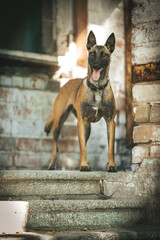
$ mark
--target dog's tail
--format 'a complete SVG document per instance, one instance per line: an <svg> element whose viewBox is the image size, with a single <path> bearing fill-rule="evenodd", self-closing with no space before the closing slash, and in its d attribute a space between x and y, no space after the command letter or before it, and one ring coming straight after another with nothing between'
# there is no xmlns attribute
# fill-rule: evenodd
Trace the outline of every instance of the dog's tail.
<svg viewBox="0 0 160 240"><path fill-rule="evenodd" d="M44 131L46 132L47 136L48 136L53 126L54 118L54 112L52 112L49 117L46 124L45 123Z"/></svg>

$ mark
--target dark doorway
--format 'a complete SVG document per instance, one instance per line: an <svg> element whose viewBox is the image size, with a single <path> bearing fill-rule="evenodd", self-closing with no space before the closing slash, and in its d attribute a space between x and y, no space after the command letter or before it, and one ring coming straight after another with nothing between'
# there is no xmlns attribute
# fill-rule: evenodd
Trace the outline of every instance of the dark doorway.
<svg viewBox="0 0 160 240"><path fill-rule="evenodd" d="M2 49L15 50L19 50L23 51L41 53L42 51L42 35L41 31L42 27L42 1L40 0L3 0L0 4L0 48Z"/></svg>

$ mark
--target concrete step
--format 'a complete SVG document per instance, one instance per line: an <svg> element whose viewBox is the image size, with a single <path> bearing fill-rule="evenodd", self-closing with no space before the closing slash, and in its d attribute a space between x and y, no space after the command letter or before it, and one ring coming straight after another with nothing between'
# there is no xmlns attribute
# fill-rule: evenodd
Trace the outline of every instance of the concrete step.
<svg viewBox="0 0 160 240"><path fill-rule="evenodd" d="M156 227L146 226L139 226L141 227L131 228L127 229L127 228L122 229L118 228L107 229L107 230L103 232L97 231L84 231L64 232L28 232L13 234L6 234L0 235L0 240L52 240L159 240L160 238L160 228Z"/></svg>
<svg viewBox="0 0 160 240"><path fill-rule="evenodd" d="M135 197L136 193L136 184L132 181L133 177L133 172L131 171L111 173L105 172L91 172L69 171L53 171L31 170L20 170L22 171L12 170L7 171L0 170L0 200L6 200L10 197L14 200L24 200L45 199L49 200L64 199L100 199L100 179L103 183L105 195L110 196L113 194L114 198L125 198L123 199L129 198L130 199Z"/></svg>
<svg viewBox="0 0 160 240"><path fill-rule="evenodd" d="M59 232L68 230L71 231L105 230L110 227L132 227L143 222L144 224L146 217L145 206L145 202L140 200L122 199L119 197L116 199L110 198L100 199L100 180L107 179L105 183L109 184L116 181L124 181L125 186L128 181L129 183L132 176L131 173L115 173L109 174L105 172L97 172L61 171L0 171L0 200L0 211L1 229L1 233L4 232L5 227L12 226L11 233L13 233L21 228L22 230L26 229L29 231L57 231ZM3 201L9 199L13 201Z"/></svg>
<svg viewBox="0 0 160 240"><path fill-rule="evenodd" d="M55 240L81 240L79 239L86 240L156 240L160 239L160 228L148 228L144 227L140 229L137 228L133 229L108 229L107 231L103 232L83 232L75 233L77 232L65 233L59 233L55 234Z"/></svg>
<svg viewBox="0 0 160 240"><path fill-rule="evenodd" d="M57 232L66 231L73 231L78 230L82 231L95 230L102 230L104 231L110 227L115 227L113 228L122 227L129 227L138 226L141 222L145 223L145 219L146 215L144 202L137 200L129 200L112 199L108 200L43 200L21 201L0 201L0 234L5 233L11 233L27 231L59 231Z"/></svg>
<svg viewBox="0 0 160 240"><path fill-rule="evenodd" d="M45 200L19 201L0 201L0 233L11 233L20 232L25 230L30 231L36 231L40 230L47 231L73 231L78 230L82 231L95 230L105 230L110 227L132 227L145 222L145 205L142 201L138 200L129 200L112 199L108 200Z"/></svg>
<svg viewBox="0 0 160 240"><path fill-rule="evenodd" d="M81 199L79 198L85 199L89 198L95 199L99 197L100 193L100 180L104 179L106 172L90 172L68 171L28 171L30 170L24 171L18 171L10 170L8 171L0 171L0 200L8 200L9 196L14 200L22 200L45 199L49 199L53 200L58 199Z"/></svg>
<svg viewBox="0 0 160 240"><path fill-rule="evenodd" d="M23 170L19 171L15 170L0 170L0 200L8 200L9 197L11 197L15 200L22 200L45 199L79 199L83 199L94 199L99 198L100 190L100 180L102 180L105 187L105 193L108 197L114 193L114 197L119 198L132 198L135 194L135 185L131 183L133 176L133 172L131 171L111 173L105 172L91 172L69 171L53 171L31 170Z"/></svg>
<svg viewBox="0 0 160 240"><path fill-rule="evenodd" d="M98 230L103 229L103 231L107 227L130 227L139 223L143 222L145 219L145 206L143 202L139 200L57 200L53 201L49 200L38 200L34 201L29 201L29 208L27 224L27 229L32 230L53 230L57 231L72 230L83 230L96 229Z"/></svg>

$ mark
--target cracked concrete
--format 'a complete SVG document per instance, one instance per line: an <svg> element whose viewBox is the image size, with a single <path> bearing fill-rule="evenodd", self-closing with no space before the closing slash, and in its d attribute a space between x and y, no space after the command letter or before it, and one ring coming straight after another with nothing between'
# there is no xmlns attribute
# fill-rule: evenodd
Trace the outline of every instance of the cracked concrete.
<svg viewBox="0 0 160 240"><path fill-rule="evenodd" d="M108 196L112 195L115 191L114 198L135 199L142 199L147 203L148 217L149 218L151 223L155 223L160 222L160 187L159 189L160 183L159 173L160 171L160 158L148 158L144 159L139 168L134 172L123 172L111 175L109 177L107 174L103 182L104 188L104 193L107 197Z"/></svg>

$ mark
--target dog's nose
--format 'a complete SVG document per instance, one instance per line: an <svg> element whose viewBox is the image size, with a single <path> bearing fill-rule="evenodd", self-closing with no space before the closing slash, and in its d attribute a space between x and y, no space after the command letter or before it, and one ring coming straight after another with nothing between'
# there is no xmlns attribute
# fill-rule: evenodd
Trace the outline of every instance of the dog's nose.
<svg viewBox="0 0 160 240"><path fill-rule="evenodd" d="M99 65L98 64L94 64L93 67L93 69L97 70L100 69Z"/></svg>

